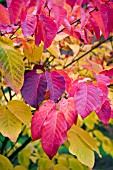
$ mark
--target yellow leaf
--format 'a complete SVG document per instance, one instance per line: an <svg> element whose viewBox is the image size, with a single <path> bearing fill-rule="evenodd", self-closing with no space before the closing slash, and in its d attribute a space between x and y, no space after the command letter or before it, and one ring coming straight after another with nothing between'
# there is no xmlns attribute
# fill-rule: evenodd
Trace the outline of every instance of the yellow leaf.
<svg viewBox="0 0 113 170"><path fill-rule="evenodd" d="M21 131L21 126L22 126L20 121L4 106L0 106L0 132L1 132L3 136L8 137L12 142L16 142L17 139L19 134Z"/></svg>
<svg viewBox="0 0 113 170"><path fill-rule="evenodd" d="M57 164L58 165L54 165L54 170L69 170L69 168L67 168L67 167L63 165Z"/></svg>
<svg viewBox="0 0 113 170"><path fill-rule="evenodd" d="M50 47L46 49L50 52L51 56L52 55L56 57L57 58L59 58L60 54L60 50L59 49L58 44L55 44L54 42L50 45L52 46L48 46Z"/></svg>
<svg viewBox="0 0 113 170"><path fill-rule="evenodd" d="M23 101L15 100L11 100L13 101L9 101L7 104L7 108L11 111L9 112L13 113L16 117L17 118L23 123L26 125L28 125L30 123L32 115L30 107L26 105Z"/></svg>
<svg viewBox="0 0 113 170"><path fill-rule="evenodd" d="M16 166L13 170L27 170L24 166L18 165L20 166Z"/></svg>
<svg viewBox="0 0 113 170"><path fill-rule="evenodd" d="M69 158L69 166L71 169L72 170L88 170L88 168L86 167L77 160L78 159L73 158Z"/></svg>
<svg viewBox="0 0 113 170"><path fill-rule="evenodd" d="M53 162L50 160L48 159L50 158L45 158L43 157L39 159L38 164L40 170L54 170L53 166Z"/></svg>
<svg viewBox="0 0 113 170"><path fill-rule="evenodd" d="M74 132L87 144L90 148L98 153L101 158L101 156L99 150L94 139L90 136L88 132L84 130L77 126L73 126L72 129L76 131Z"/></svg>
<svg viewBox="0 0 113 170"><path fill-rule="evenodd" d="M0 170L13 170L13 166L9 160L9 159L4 156L0 154Z"/></svg>
<svg viewBox="0 0 113 170"><path fill-rule="evenodd" d="M92 149L86 144L88 143L86 143L82 140L83 139L79 137L74 130L70 130L69 132L68 130L68 139L70 143L70 145L69 150L71 154L76 155L78 160L83 164L89 167L93 167L94 165L94 153Z"/></svg>
<svg viewBox="0 0 113 170"><path fill-rule="evenodd" d="M17 93L19 92L23 84L24 76L24 66L23 61L21 57L13 47L9 45L6 45L6 43L2 41L0 41L0 65L4 71L4 77L6 82L9 87L10 87ZM10 44L10 43L11 42L7 43Z"/></svg>
<svg viewBox="0 0 113 170"><path fill-rule="evenodd" d="M44 49L42 43L40 46L36 46L35 43L31 44L27 42L26 42L23 49L24 54L27 59L32 62L36 62L40 60L41 56L42 56L43 50Z"/></svg>

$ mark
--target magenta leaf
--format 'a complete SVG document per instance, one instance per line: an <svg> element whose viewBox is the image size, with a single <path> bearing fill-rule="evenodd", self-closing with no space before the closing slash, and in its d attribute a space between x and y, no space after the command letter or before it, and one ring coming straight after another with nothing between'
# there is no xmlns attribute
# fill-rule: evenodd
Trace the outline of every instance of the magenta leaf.
<svg viewBox="0 0 113 170"><path fill-rule="evenodd" d="M60 102L58 104L59 111L60 109L63 113L65 117L67 124L67 130L69 130L73 124L74 123L76 123L78 115L77 116L77 112L75 108L74 101L73 97L67 99L63 98L62 98Z"/></svg>
<svg viewBox="0 0 113 170"><path fill-rule="evenodd" d="M102 74L95 75L97 74L93 73L95 78L96 78L97 82L100 83L104 83L107 87L110 83L110 78L109 77Z"/></svg>
<svg viewBox="0 0 113 170"><path fill-rule="evenodd" d="M102 92L98 87L91 83L92 84L82 83L81 83L75 93L74 98L75 102L75 106L77 111L81 116L83 118L87 117L92 111L96 111L97 110L101 107L103 94L102 93Z"/></svg>
<svg viewBox="0 0 113 170"><path fill-rule="evenodd" d="M57 26L53 19L52 19L49 17L43 14L40 14L37 21L37 26L35 34L35 41L36 45L39 45L42 40L44 43L44 48L46 48L50 46L57 33Z"/></svg>
<svg viewBox="0 0 113 170"><path fill-rule="evenodd" d="M15 0L11 0L13 1L8 2L10 1L7 1L9 7L8 8L9 13L10 17L12 23L17 23L18 19L18 17L19 17L21 13L23 0L17 0L19 1Z"/></svg>
<svg viewBox="0 0 113 170"><path fill-rule="evenodd" d="M109 77L113 76L113 68L109 70L105 70L101 72L100 73L100 74L104 74L104 75Z"/></svg>
<svg viewBox="0 0 113 170"><path fill-rule="evenodd" d="M33 34L34 34L36 28L37 20L36 16L35 16L32 14L27 14L25 20L22 22L21 23L22 31L24 36L29 36Z"/></svg>
<svg viewBox="0 0 113 170"><path fill-rule="evenodd" d="M103 104L105 101L108 97L108 88L104 83L100 82L99 84L98 82L98 86L101 90L103 94Z"/></svg>
<svg viewBox="0 0 113 170"><path fill-rule="evenodd" d="M35 112L32 119L31 126L32 139L33 141L35 140L39 140L37 139L41 138L41 132L42 126L45 121L47 116L48 116L49 112L50 112L56 109L56 106L54 102L52 101L46 101L48 102L44 102L39 108L39 110L35 111Z"/></svg>
<svg viewBox="0 0 113 170"><path fill-rule="evenodd" d="M56 71L51 71L50 73L46 71L45 74L46 74L47 84L48 88L50 92L50 100L51 100L55 102L59 99L64 92L65 90L65 80L63 76L61 75Z"/></svg>
<svg viewBox="0 0 113 170"><path fill-rule="evenodd" d="M46 91L47 85L46 78L44 73L40 74L36 73L36 70L33 70L31 71L26 74L25 73L25 78L23 86L21 90L22 94L23 97L27 104L28 104L33 107L37 108L38 104L39 104L43 101Z"/></svg>
<svg viewBox="0 0 113 170"><path fill-rule="evenodd" d="M66 121L64 115L61 111L54 110L50 112L49 113L43 125L41 132L42 137L41 138L42 146L44 150L44 151L49 157L51 159L54 157L57 152L59 147L66 139L67 126Z"/></svg>
<svg viewBox="0 0 113 170"><path fill-rule="evenodd" d="M66 0L67 5L68 3L73 9L73 5L74 6L76 1L74 0Z"/></svg>
<svg viewBox="0 0 113 170"><path fill-rule="evenodd" d="M108 122L111 116L111 109L110 104L108 100L106 100L99 111L95 113L97 113L97 115L102 122L106 125L108 125Z"/></svg>

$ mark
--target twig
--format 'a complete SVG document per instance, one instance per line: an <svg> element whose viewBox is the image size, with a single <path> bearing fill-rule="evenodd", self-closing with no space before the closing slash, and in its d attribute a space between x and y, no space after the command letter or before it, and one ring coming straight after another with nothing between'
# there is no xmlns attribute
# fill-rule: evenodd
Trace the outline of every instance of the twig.
<svg viewBox="0 0 113 170"><path fill-rule="evenodd" d="M4 97L6 101L7 103L8 101L8 100L5 94L3 87L1 85L1 89Z"/></svg>
<svg viewBox="0 0 113 170"><path fill-rule="evenodd" d="M108 39L104 40L103 41L98 43L98 44L93 47L88 51L84 54L82 55L78 58L74 60L65 66L63 67L66 68L71 65L75 62L79 60L88 54L101 45L107 41L112 39L113 37L113 36L110 36Z"/></svg>
<svg viewBox="0 0 113 170"><path fill-rule="evenodd" d="M31 137L29 137L20 147L16 149L17 150L13 152L12 155L9 156L8 159L11 160L23 149L27 146L27 143L28 145L31 141Z"/></svg>
<svg viewBox="0 0 113 170"><path fill-rule="evenodd" d="M12 34L9 38L10 39L12 39L13 35L17 32L20 27L20 25Z"/></svg>

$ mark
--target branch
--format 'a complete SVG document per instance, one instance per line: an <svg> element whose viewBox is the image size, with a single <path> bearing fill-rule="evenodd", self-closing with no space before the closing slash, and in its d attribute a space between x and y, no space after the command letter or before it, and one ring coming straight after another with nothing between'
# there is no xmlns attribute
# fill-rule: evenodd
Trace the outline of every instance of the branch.
<svg viewBox="0 0 113 170"><path fill-rule="evenodd" d="M107 41L112 39L113 37L113 36L108 37L107 39L100 42L96 45L94 46L88 51L84 54L82 55L78 58L74 60L65 66L63 67L66 68L71 65L75 62L79 60L91 52L95 49L99 47L101 45Z"/></svg>
<svg viewBox="0 0 113 170"><path fill-rule="evenodd" d="M29 137L20 147L16 149L17 150L13 152L12 155L11 154L8 158L10 161L23 149L31 142L31 137Z"/></svg>
<svg viewBox="0 0 113 170"><path fill-rule="evenodd" d="M7 103L8 101L8 100L5 94L3 87L1 85L1 89L4 97L6 101Z"/></svg>
<svg viewBox="0 0 113 170"><path fill-rule="evenodd" d="M17 32L20 27L20 25L11 35L9 38L10 39L12 39L13 35Z"/></svg>

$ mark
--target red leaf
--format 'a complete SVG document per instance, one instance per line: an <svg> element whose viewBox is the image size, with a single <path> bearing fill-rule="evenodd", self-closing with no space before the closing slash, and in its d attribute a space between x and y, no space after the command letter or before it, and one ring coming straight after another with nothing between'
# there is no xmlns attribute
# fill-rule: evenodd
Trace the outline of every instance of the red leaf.
<svg viewBox="0 0 113 170"><path fill-rule="evenodd" d="M6 8L2 5L0 3L0 21L3 25L4 24L10 25L10 21L8 12Z"/></svg>
<svg viewBox="0 0 113 170"><path fill-rule="evenodd" d="M104 74L104 75L109 77L113 76L113 68L109 70L105 70L101 72L100 73L100 74Z"/></svg>
<svg viewBox="0 0 113 170"><path fill-rule="evenodd" d="M98 82L98 86L101 90L103 94L103 104L105 101L108 97L108 88L104 83L100 82L99 84Z"/></svg>
<svg viewBox="0 0 113 170"><path fill-rule="evenodd" d="M24 36L29 36L33 34L34 34L36 28L37 22L37 20L36 16L35 16L32 14L27 14L25 19L24 22L21 22L22 31Z"/></svg>
<svg viewBox="0 0 113 170"><path fill-rule="evenodd" d="M56 106L54 102L52 101L48 101L44 103L39 107L39 110L35 111L35 112L32 119L31 126L32 139L33 141L35 140L39 140L37 139L41 138L41 130L44 123L49 113L50 112L56 109Z"/></svg>
<svg viewBox="0 0 113 170"><path fill-rule="evenodd" d="M100 30L96 22L93 18L93 16L92 18L91 15L89 20L92 27L95 33L97 39L101 38L100 37Z"/></svg>
<svg viewBox="0 0 113 170"><path fill-rule="evenodd" d="M47 85L46 78L44 74L45 73L41 74L36 73L36 70L33 70L31 71L26 74L25 75L25 80L23 86L21 90L22 94L23 97L26 102L27 103L31 106L37 108L38 104L40 104L44 98L46 91Z"/></svg>
<svg viewBox="0 0 113 170"><path fill-rule="evenodd" d="M98 87L91 83L92 84L81 83L75 93L74 98L75 102L75 106L77 111L81 116L83 118L87 117L92 111L95 111L99 109L102 103L102 99L103 95L101 90Z"/></svg>
<svg viewBox="0 0 113 170"><path fill-rule="evenodd" d="M40 14L37 22L37 28L35 34L35 41L36 45L39 45L42 40L44 43L44 48L46 48L50 46L57 33L57 29L58 31L56 23L49 17L43 14Z"/></svg>
<svg viewBox="0 0 113 170"><path fill-rule="evenodd" d="M111 109L110 104L108 100L106 100L105 103L104 103L99 111L100 112L97 112L96 111L97 115L102 122L106 125L108 125L108 122L111 116Z"/></svg>
<svg viewBox="0 0 113 170"><path fill-rule="evenodd" d="M63 113L65 117L67 124L67 130L69 130L73 124L74 123L77 121L77 117L78 117L76 109L75 110L74 99L72 98L68 98L67 100L64 98L62 98L60 102L58 104L59 111L60 109Z"/></svg>
<svg viewBox="0 0 113 170"><path fill-rule="evenodd" d="M76 1L74 0L66 0L67 5L68 3L73 9L73 5L74 6Z"/></svg>
<svg viewBox="0 0 113 170"><path fill-rule="evenodd" d="M50 73L46 71L45 74L46 74L47 84L48 87L50 92L50 100L54 101L55 102L59 99L64 92L65 90L65 80L63 76L61 75L56 71L51 71Z"/></svg>
<svg viewBox="0 0 113 170"><path fill-rule="evenodd" d="M50 159L54 157L57 152L59 147L66 139L67 126L66 121L64 115L61 111L54 110L50 112L49 113L43 125L41 133L42 137L41 138L42 146L45 152L49 157Z"/></svg>

